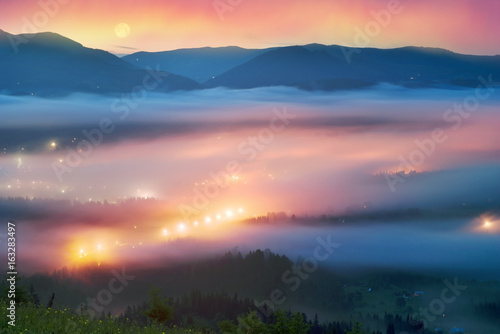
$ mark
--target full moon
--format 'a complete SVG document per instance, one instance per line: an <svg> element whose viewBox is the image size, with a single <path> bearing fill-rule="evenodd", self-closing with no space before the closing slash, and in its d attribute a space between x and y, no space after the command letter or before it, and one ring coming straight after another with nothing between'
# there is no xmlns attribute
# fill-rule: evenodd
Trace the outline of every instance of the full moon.
<svg viewBox="0 0 500 334"><path fill-rule="evenodd" d="M126 38L130 33L130 27L128 24L124 23L120 23L115 26L115 33L117 37L122 38Z"/></svg>

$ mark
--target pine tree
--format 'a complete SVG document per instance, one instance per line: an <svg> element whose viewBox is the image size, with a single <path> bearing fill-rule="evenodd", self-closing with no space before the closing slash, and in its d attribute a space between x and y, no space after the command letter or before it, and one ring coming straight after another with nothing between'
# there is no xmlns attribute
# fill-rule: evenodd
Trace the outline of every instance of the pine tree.
<svg viewBox="0 0 500 334"><path fill-rule="evenodd" d="M319 320L317 314L315 314L314 321L311 328L311 333L314 334L322 334L323 331L322 330L321 323L320 325Z"/></svg>
<svg viewBox="0 0 500 334"><path fill-rule="evenodd" d="M270 333L273 334L289 334L288 326L289 320L285 313L280 310L279 310L275 312L274 313L275 322L271 325L270 326Z"/></svg>
<svg viewBox="0 0 500 334"><path fill-rule="evenodd" d="M264 324L258 316L256 311L252 311L245 315L238 317L238 323L237 334L264 334L268 333L268 330L266 324Z"/></svg>
<svg viewBox="0 0 500 334"><path fill-rule="evenodd" d="M152 319L157 322L162 323L173 320L173 307L167 304L167 299L160 295L161 288L157 288L151 287L149 292L150 296L149 307L144 313L147 317Z"/></svg>
<svg viewBox="0 0 500 334"><path fill-rule="evenodd" d="M311 326L307 323L305 317L304 319L304 315L299 312L297 312L291 316L290 323L290 329L289 333L292 334L308 334Z"/></svg>
<svg viewBox="0 0 500 334"><path fill-rule="evenodd" d="M236 334L237 332L237 327L232 321L228 320L225 320L218 322L217 325L219 329L222 334Z"/></svg>
<svg viewBox="0 0 500 334"><path fill-rule="evenodd" d="M395 334L395 328L393 323L391 323L393 322L389 323L386 333L389 334Z"/></svg>
<svg viewBox="0 0 500 334"><path fill-rule="evenodd" d="M353 328L349 331L346 330L345 333L348 334L365 334L365 332L362 328L362 325L358 322L357 321L354 328Z"/></svg>

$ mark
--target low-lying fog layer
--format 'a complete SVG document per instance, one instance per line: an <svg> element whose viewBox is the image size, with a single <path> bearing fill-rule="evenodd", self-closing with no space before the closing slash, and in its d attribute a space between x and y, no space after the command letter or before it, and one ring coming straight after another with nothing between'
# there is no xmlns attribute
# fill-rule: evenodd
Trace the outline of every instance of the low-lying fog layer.
<svg viewBox="0 0 500 334"><path fill-rule="evenodd" d="M486 213L500 204L500 133L499 96L493 88L480 90L410 90L389 86L381 86L376 89L352 92L314 93L287 88L273 88L236 91L221 89L163 94L147 93L145 99L135 96L107 97L79 95L53 100L30 97L0 97L0 197L47 198L66 200L116 202L130 197L157 198L167 203L151 224L160 235L165 228L181 229L203 223L208 218L217 221L217 215L244 218L276 211L300 215L342 214L349 210L417 208L438 210L445 207L484 207ZM473 269L486 275L498 250L494 243L495 233L478 234L475 230L418 230L394 223L387 225L332 228L332 233L342 246L331 260L347 264L357 263L415 268L420 267ZM72 220L71 227L62 228L66 218L50 213L42 219L30 218L18 235L27 267L41 269L66 262L82 247L95 248L98 242L117 243L111 235L130 237L134 224L107 219L91 226L84 218ZM295 256L302 250L309 251L314 238L330 232L316 229L262 228L238 229L223 231L232 238L214 241L200 234L197 247L185 249L197 253L221 251L236 246L269 248ZM136 252L131 243L119 253ZM39 261L46 255L61 261ZM106 233L106 241L97 240L100 232ZM255 240L244 242L247 236L256 234ZM141 215L132 216L140 225ZM140 247L154 247L144 242ZM427 226L435 223L421 222Z"/></svg>
<svg viewBox="0 0 500 334"><path fill-rule="evenodd" d="M465 278L494 279L500 274L496 254L500 253L499 228L486 228L478 218L465 220L414 221L410 222L394 221L390 223L376 222L361 222L337 224L330 226L316 226L306 220L300 225L283 224L277 225L267 224L247 225L236 221L187 226L181 232L176 226L168 222L130 226L96 226L39 222L18 222L19 250L19 267L26 272L42 271L63 266L70 268L86 265L129 266L133 268L157 268L175 263L219 256L229 251L235 254L239 251L244 255L250 251L260 249L286 255L301 265L306 258L306 265L312 267L316 265L329 266L338 270L389 268L423 272L434 272L447 275L458 275ZM500 224L500 220L491 220L491 224ZM169 235L163 235L163 229L168 229Z"/></svg>

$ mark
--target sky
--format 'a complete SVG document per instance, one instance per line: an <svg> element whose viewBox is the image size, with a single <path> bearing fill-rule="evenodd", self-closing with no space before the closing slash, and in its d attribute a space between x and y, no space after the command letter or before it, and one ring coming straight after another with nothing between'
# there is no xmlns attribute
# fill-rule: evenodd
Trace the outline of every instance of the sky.
<svg viewBox="0 0 500 334"><path fill-rule="evenodd" d="M311 0L188 0L146 0L142 1L122 0L99 1L95 0L28 0L12 1L0 0L0 29L13 34L48 31L55 32L77 41L88 47L104 49L117 54L126 54L138 51L158 51L209 46L213 47L235 45L247 48L264 48L283 45L300 45L312 43L333 44L357 47L371 47L388 48L406 46L440 47L461 53L494 55L500 53L500 21L498 17L500 2L493 0Z"/></svg>

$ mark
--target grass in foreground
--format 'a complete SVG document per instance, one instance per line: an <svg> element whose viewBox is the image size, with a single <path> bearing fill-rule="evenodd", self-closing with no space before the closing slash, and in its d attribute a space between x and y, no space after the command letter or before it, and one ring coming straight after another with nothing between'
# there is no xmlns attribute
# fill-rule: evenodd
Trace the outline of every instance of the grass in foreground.
<svg viewBox="0 0 500 334"><path fill-rule="evenodd" d="M43 307L38 307L31 304L27 304L16 306L16 318L15 327L9 325L8 311L7 309L8 305L6 300L0 301L1 312L0 333L23 333L50 334L54 333L83 334L111 333L114 334L163 334L202 334L203 332L195 329L169 328L155 324L151 324L146 327L131 323L124 323L118 322L115 318L99 319L90 320L87 316L83 316L76 315L67 309L47 309Z"/></svg>

